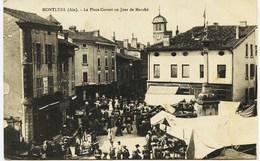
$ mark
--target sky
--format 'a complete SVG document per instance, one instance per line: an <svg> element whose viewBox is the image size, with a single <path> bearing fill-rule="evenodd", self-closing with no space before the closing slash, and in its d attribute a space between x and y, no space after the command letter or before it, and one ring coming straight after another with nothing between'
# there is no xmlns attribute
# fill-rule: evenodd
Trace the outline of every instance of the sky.
<svg viewBox="0 0 260 161"><path fill-rule="evenodd" d="M175 34L177 24L180 32L184 32L195 26L202 26L204 21L203 16L204 10L206 7L206 19L211 26L214 22L218 22L221 25L238 25L240 21L247 21L248 25L257 25L257 0L130 0L52 0L4 0L3 5L5 7L36 13L45 18L50 14L56 18L62 25L64 29L68 29L69 26L75 25L78 30L84 30L88 31L99 30L101 35L109 39L115 31L116 39L120 40L132 38L132 32L139 42L146 44L149 41L152 45L153 41L152 19L159 14L159 6L161 15L167 19L167 29L172 31ZM44 8L65 8L66 10L69 8L77 8L79 12L57 11L42 11ZM124 12L116 11L84 11L84 8L89 10L90 8L101 9L101 8L110 9L123 8L129 10ZM130 8L147 8L149 11L129 11Z"/></svg>

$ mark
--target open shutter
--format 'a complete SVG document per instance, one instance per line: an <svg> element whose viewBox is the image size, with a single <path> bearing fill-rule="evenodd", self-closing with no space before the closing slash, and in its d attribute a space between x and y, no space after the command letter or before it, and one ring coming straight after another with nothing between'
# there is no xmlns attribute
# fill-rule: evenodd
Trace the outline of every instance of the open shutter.
<svg viewBox="0 0 260 161"><path fill-rule="evenodd" d="M33 43L32 45L32 49L34 60L33 58L35 65L37 61L37 56L36 47L36 43Z"/></svg>
<svg viewBox="0 0 260 161"><path fill-rule="evenodd" d="M56 57L55 50L55 45L53 45L52 48L52 64L55 64L56 62L56 58L55 55Z"/></svg>

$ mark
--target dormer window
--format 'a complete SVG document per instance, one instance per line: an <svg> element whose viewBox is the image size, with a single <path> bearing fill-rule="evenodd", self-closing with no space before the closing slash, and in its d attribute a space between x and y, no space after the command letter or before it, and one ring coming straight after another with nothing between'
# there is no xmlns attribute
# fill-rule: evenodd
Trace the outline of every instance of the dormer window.
<svg viewBox="0 0 260 161"><path fill-rule="evenodd" d="M82 44L82 47L85 48L87 47L87 44Z"/></svg>
<svg viewBox="0 0 260 161"><path fill-rule="evenodd" d="M224 54L224 51L220 51L219 54L221 56L225 55Z"/></svg>
<svg viewBox="0 0 260 161"><path fill-rule="evenodd" d="M176 52L172 52L171 55L172 57L173 55L173 57L177 55Z"/></svg>
<svg viewBox="0 0 260 161"><path fill-rule="evenodd" d="M187 56L188 54L188 52L183 52L183 56Z"/></svg>
<svg viewBox="0 0 260 161"><path fill-rule="evenodd" d="M158 57L159 55L159 53L157 52L153 54L155 55L153 56Z"/></svg>

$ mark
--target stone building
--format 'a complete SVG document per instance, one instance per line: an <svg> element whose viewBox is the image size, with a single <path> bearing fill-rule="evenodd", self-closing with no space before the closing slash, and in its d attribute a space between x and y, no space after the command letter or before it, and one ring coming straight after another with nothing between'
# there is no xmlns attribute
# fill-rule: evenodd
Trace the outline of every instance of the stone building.
<svg viewBox="0 0 260 161"><path fill-rule="evenodd" d="M243 21L240 25L226 26L221 26L216 23L207 27L207 36L209 40L209 46L207 54L207 65L205 65L205 57L203 53L202 39L205 35L204 28L203 26L197 26L183 33L178 34L171 38L166 37L163 41L146 48L149 53L148 58L148 93L153 93L152 86L163 87L175 87L173 93L174 94L189 94L197 96L201 91L202 83L207 82L210 86L217 97L221 100L241 101L245 103L252 101L256 98L257 70L257 45L256 26L249 26Z"/></svg>
<svg viewBox="0 0 260 161"><path fill-rule="evenodd" d="M81 105L84 105L85 101L88 100L92 102L96 99L104 95L108 97L114 97L115 93L116 81L116 62L115 43L101 36L99 30L94 31L90 32L86 32L84 29L80 31L76 30L76 26L70 26L68 30L63 30L64 33L68 33L69 38L71 38L75 44L79 46L78 50L76 51L75 60L75 85L77 97L81 101Z"/></svg>
<svg viewBox="0 0 260 161"><path fill-rule="evenodd" d="M20 129L21 136L27 141L33 139L37 141L45 138L49 138L59 133L61 118L61 113L59 107L59 102L61 98L59 96L57 82L57 66L58 44L58 32L61 28L60 25L55 24L41 17L36 14L7 8L4 8L4 60L4 83L5 87L4 104L4 116L19 118L22 122L22 126Z"/></svg>

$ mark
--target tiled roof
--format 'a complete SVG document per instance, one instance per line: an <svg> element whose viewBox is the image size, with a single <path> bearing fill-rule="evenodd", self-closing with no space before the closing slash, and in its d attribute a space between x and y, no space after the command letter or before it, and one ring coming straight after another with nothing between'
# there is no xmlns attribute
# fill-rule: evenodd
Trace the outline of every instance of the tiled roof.
<svg viewBox="0 0 260 161"><path fill-rule="evenodd" d="M99 35L98 37L96 36L94 36L93 32L77 32L79 31L74 32L67 30L63 30L64 33L68 33L69 37L74 40L84 40L94 42L109 43L107 44L115 45L115 43L108 39L104 38L104 37Z"/></svg>
<svg viewBox="0 0 260 161"><path fill-rule="evenodd" d="M210 40L210 44L209 49L212 50L223 50L232 48L236 47L239 43L256 29L256 26L251 26L239 27L239 39L236 39L236 26L208 26L208 39ZM146 49L151 51L158 50L202 50L203 48L201 41L204 34L204 27L202 26L198 26L200 27L195 27L185 32L175 36L174 37L170 39L170 46L163 46L163 42L158 43L151 46Z"/></svg>
<svg viewBox="0 0 260 161"><path fill-rule="evenodd" d="M44 25L50 26L59 27L59 26L53 23L48 20L41 17L34 13L26 12L18 10L16 10L4 7L4 13L6 13L20 20L17 22L24 23L30 23Z"/></svg>

